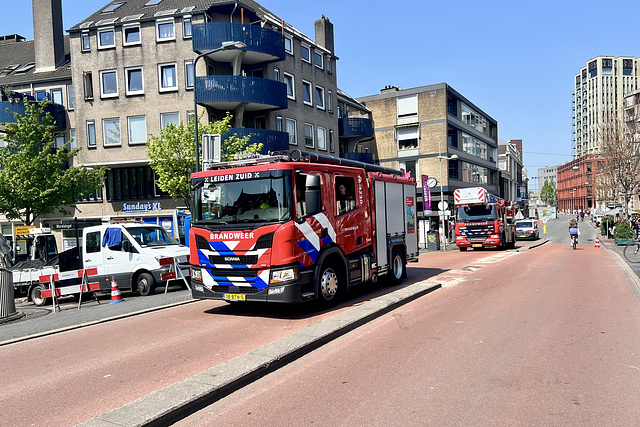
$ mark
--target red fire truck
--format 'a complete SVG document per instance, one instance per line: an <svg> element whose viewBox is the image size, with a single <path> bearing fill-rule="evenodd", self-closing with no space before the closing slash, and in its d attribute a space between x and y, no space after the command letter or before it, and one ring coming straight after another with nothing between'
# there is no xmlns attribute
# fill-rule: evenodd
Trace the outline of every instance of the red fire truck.
<svg viewBox="0 0 640 427"><path fill-rule="evenodd" d="M454 201L456 208L456 223L455 227L456 243L461 251L466 251L468 247L477 248L515 248L516 234L516 229L514 220L516 211L514 204L490 194L482 187L456 189L454 193Z"/></svg>
<svg viewBox="0 0 640 427"><path fill-rule="evenodd" d="M406 261L417 261L418 249L416 222L416 180L404 177L400 171L335 157L294 150L290 152L279 152L257 158L217 164L204 171L191 174L194 190L194 219L189 234L193 298L232 301L259 301L292 303L316 299L323 305L331 305L345 292L357 285L376 282L379 275L388 275L393 283L401 283L406 276Z"/></svg>

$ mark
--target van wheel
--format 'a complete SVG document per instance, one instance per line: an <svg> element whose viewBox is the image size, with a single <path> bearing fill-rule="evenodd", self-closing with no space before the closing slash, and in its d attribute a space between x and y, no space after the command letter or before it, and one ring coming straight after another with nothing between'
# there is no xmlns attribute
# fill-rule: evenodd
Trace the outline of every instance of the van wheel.
<svg viewBox="0 0 640 427"><path fill-rule="evenodd" d="M147 296L153 292L155 287L155 283L153 278L150 274L146 273L141 273L138 277L136 283L136 288L139 295L143 296Z"/></svg>
<svg viewBox="0 0 640 427"><path fill-rule="evenodd" d="M335 261L328 260L323 264L318 281L318 297L319 305L324 308L332 306L338 301L342 292L342 288L345 284L341 278L341 274L337 267Z"/></svg>
<svg viewBox="0 0 640 427"><path fill-rule="evenodd" d="M29 296L32 302L37 306L42 306L46 304L47 298L42 297L40 293L44 290L43 286L39 284L34 286L30 289Z"/></svg>
<svg viewBox="0 0 640 427"><path fill-rule="evenodd" d="M392 261L390 275L391 281L393 285L398 285L402 283L404 279L406 272L406 264L401 250L397 248L392 251Z"/></svg>

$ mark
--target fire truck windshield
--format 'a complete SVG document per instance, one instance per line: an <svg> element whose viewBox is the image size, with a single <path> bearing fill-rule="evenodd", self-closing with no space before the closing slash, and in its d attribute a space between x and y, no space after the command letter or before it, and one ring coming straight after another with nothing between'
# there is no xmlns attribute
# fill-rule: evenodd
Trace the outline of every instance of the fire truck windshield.
<svg viewBox="0 0 640 427"><path fill-rule="evenodd" d="M202 224L223 224L278 222L291 220L290 201L289 192L285 190L291 186L285 184L285 176L273 178L265 178L242 181L225 181L212 184L204 184L200 192L200 206L198 218L198 222Z"/></svg>
<svg viewBox="0 0 640 427"><path fill-rule="evenodd" d="M497 219L496 209L495 205L473 205L469 206L459 207L457 209L456 221L459 222L486 221L492 221Z"/></svg>

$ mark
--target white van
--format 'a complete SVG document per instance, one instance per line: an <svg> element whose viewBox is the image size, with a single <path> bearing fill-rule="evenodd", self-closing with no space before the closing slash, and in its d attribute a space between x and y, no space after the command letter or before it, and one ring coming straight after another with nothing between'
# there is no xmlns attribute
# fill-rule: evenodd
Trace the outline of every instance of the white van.
<svg viewBox="0 0 640 427"><path fill-rule="evenodd" d="M159 261L164 258L175 258L183 275L188 277L190 270L188 260L189 248L182 245L161 227L137 222L110 223L83 229L81 266L77 261L77 251L70 250L60 254L60 271L95 268L98 272L97 276L90 277L92 282L100 282L100 290L111 290L111 276L117 280L118 289L129 289L145 296L153 292L156 286L164 286L167 282L162 280L162 274L170 271L171 265L161 265Z"/></svg>

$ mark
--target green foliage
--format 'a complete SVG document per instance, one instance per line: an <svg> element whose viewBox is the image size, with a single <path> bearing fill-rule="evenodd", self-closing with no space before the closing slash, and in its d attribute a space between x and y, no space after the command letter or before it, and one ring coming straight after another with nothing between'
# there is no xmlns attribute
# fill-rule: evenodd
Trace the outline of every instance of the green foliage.
<svg viewBox="0 0 640 427"><path fill-rule="evenodd" d="M633 229L630 224L628 220L622 220L615 224L614 234L614 238L619 239L633 239L635 234Z"/></svg>
<svg viewBox="0 0 640 427"><path fill-rule="evenodd" d="M549 183L546 179L545 182L540 192L540 199L547 204L552 205L556 204L557 198L557 190L554 182Z"/></svg>
<svg viewBox="0 0 640 427"><path fill-rule="evenodd" d="M176 201L184 203L190 209L192 205L192 191L190 181L190 176L196 169L194 137L195 132L193 119L186 126L181 122L178 126L171 124L161 131L160 136L150 135L147 144L147 153L150 160L150 166L158 176L157 183L160 189L166 192ZM240 139L236 134L228 135L231 127L232 114L227 113L223 119L203 126L199 120L198 131L199 139L205 134L221 134L223 139L222 154L222 161L228 161L233 160L233 155L240 152L246 151L257 154L263 148L263 144L249 144L249 136Z"/></svg>
<svg viewBox="0 0 640 427"><path fill-rule="evenodd" d="M607 231L610 227L614 225L615 221L615 217L611 216L608 215L603 217L600 225L601 231L603 231L607 232Z"/></svg>
<svg viewBox="0 0 640 427"><path fill-rule="evenodd" d="M70 140L59 148L55 148L55 124L50 113L44 113L44 109L51 102L45 100L38 104L25 103L25 115L14 114L15 123L6 123L4 139L8 145L0 151L0 211L9 219L20 219L27 225L31 225L38 217L58 211L68 215L75 206L75 201L102 187L104 179L105 168L95 169L86 169L82 167L67 167L81 148L70 150Z"/></svg>

